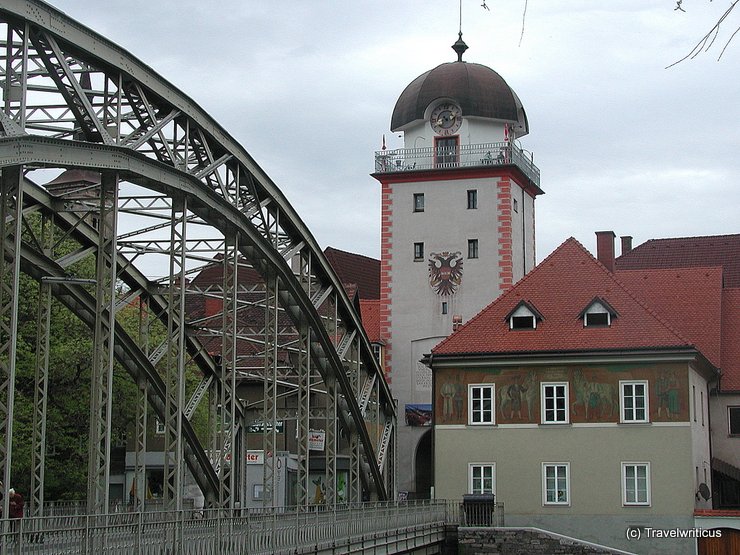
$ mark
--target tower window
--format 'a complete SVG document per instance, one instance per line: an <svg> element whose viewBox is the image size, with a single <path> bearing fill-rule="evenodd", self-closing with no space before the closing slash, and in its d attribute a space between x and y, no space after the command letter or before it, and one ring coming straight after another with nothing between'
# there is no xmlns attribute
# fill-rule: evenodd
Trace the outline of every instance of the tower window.
<svg viewBox="0 0 740 555"><path fill-rule="evenodd" d="M516 213L518 213L518 201L517 199L513 199L513 211Z"/></svg>
<svg viewBox="0 0 740 555"><path fill-rule="evenodd" d="M425 202L424 193L414 193L413 198L413 212L424 212L425 206Z"/></svg>
<svg viewBox="0 0 740 555"><path fill-rule="evenodd" d="M441 313L444 314L448 314L448 303L445 301L443 301L441 307Z"/></svg>
<svg viewBox="0 0 740 555"><path fill-rule="evenodd" d="M478 203L477 190L467 190L467 209L477 209Z"/></svg>
<svg viewBox="0 0 740 555"><path fill-rule="evenodd" d="M468 239L468 258L473 259L478 258L479 252L478 239Z"/></svg>
<svg viewBox="0 0 740 555"><path fill-rule="evenodd" d="M458 165L458 137L444 137L435 139L435 163L436 167L454 167Z"/></svg>
<svg viewBox="0 0 740 555"><path fill-rule="evenodd" d="M414 260L416 261L423 260L424 258L424 243L422 242L418 242L414 243Z"/></svg>

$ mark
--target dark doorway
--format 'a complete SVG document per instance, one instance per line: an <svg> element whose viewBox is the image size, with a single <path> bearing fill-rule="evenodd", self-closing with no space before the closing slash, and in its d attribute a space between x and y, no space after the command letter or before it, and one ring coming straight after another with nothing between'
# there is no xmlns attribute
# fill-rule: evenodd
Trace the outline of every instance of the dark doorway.
<svg viewBox="0 0 740 555"><path fill-rule="evenodd" d="M417 447L415 459L415 480L416 498L421 499L429 499L432 482L432 443L431 439L432 435L431 430L427 430L421 438Z"/></svg>

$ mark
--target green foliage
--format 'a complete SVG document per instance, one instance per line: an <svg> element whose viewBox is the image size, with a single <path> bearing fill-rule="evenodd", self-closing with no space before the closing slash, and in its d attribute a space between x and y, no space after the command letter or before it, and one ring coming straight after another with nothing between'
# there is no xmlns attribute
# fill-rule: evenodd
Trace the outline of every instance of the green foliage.
<svg viewBox="0 0 740 555"><path fill-rule="evenodd" d="M91 374L93 357L93 334L89 327L59 302L52 298L51 311L47 408L46 449L44 489L46 500L81 500L87 496L87 480ZM13 486L29 498L31 492L34 398L36 378L36 351L39 296L39 284L29 276L20 275L20 286L12 468ZM115 365L113 382L111 446L116 447L132 446L139 390L134 381L120 366ZM121 310L116 316L117 323L144 349L154 349L165 340L167 331L163 323L151 316L147 334L140 333L141 313L139 303L135 302ZM95 277L95 256L89 255L66 269L69 275L84 278ZM24 241L40 243L41 220L32 214L25 222ZM202 440L207 436L207 403L201 403L192 422ZM200 372L193 364L186 369L186 396L192 394L201 378ZM80 245L68 239L55 247L55 256L74 252Z"/></svg>

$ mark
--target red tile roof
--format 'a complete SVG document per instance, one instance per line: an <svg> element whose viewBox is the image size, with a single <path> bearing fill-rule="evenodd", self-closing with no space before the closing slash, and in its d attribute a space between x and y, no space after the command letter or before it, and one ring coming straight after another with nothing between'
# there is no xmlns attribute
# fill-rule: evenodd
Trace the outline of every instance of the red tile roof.
<svg viewBox="0 0 740 555"><path fill-rule="evenodd" d="M615 275L626 287L664 318L685 337L694 343L711 364L717 367L721 364L720 348L721 344L722 284L722 268L705 268L654 269L642 270L616 270Z"/></svg>
<svg viewBox="0 0 740 555"><path fill-rule="evenodd" d="M325 256L343 284L356 284L361 299L380 299L380 260L328 247L324 251Z"/></svg>
<svg viewBox="0 0 740 555"><path fill-rule="evenodd" d="M687 267L724 267L724 287L740 287L740 234L726 235L660 239L649 240L616 259L616 269L676 268Z"/></svg>
<svg viewBox="0 0 740 555"><path fill-rule="evenodd" d="M720 385L722 391L740 391L740 288L724 289L722 303L722 323L721 366L722 374Z"/></svg>
<svg viewBox="0 0 740 555"><path fill-rule="evenodd" d="M370 342L377 343L381 342L380 331L380 300L376 299L366 300L360 299L361 314L363 326L369 338Z"/></svg>
<svg viewBox="0 0 740 555"><path fill-rule="evenodd" d="M434 355L567 352L664 348L688 348L693 345L667 322L641 301L623 285L574 238L570 238L519 282L457 331L433 349ZM610 327L585 328L578 314L596 297L604 298L618 313ZM504 317L523 299L543 315L535 330L510 330Z"/></svg>
<svg viewBox="0 0 740 555"><path fill-rule="evenodd" d="M694 289L686 288L685 295L693 297L696 301L694 311L688 310L682 311L678 301L680 284L675 281L654 284L649 291L638 291L648 302L666 314L683 333L694 340L708 359L722 370L721 391L740 391L740 344L737 340L740 335L740 234L661 239L650 240L616 259L617 274L622 278L624 269L648 269L660 279L666 278L657 274L657 269L674 269L688 276L686 268L710 267L721 268L724 289L718 302L715 285L696 283ZM664 298L672 295L677 299L670 307L680 316L674 319L668 310L660 305Z"/></svg>

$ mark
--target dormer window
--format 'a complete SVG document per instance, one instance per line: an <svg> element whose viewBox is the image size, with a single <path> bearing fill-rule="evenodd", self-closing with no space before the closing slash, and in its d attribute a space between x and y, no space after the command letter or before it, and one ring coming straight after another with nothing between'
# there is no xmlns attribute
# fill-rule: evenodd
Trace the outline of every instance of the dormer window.
<svg viewBox="0 0 740 555"><path fill-rule="evenodd" d="M583 321L584 327L610 327L614 318L618 316L616 310L603 299L597 297L591 301L587 308L582 311L579 316Z"/></svg>
<svg viewBox="0 0 740 555"><path fill-rule="evenodd" d="M531 305L522 300L507 316L506 319L508 321L510 330L517 330L536 329L537 322L542 320L542 315Z"/></svg>

